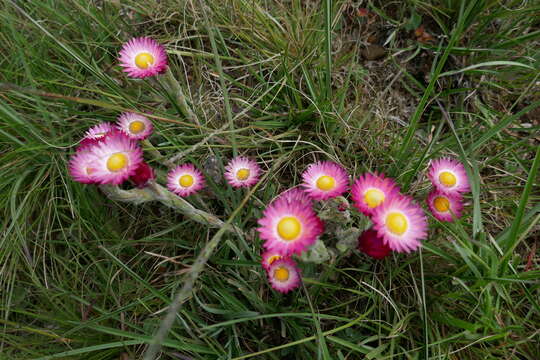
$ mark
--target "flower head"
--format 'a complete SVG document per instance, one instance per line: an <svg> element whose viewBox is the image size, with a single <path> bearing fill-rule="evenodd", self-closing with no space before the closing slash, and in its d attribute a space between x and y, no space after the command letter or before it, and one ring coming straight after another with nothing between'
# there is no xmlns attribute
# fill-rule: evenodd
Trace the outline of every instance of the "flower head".
<svg viewBox="0 0 540 360"><path fill-rule="evenodd" d="M290 202L285 199L278 199L267 206L263 213L263 217L258 220L259 228L257 229L261 238L265 240L264 246L267 250L274 251L285 256L295 253L300 253L315 242L318 236L323 232L324 226L322 222L317 216L310 206L297 202Z"/></svg>
<svg viewBox="0 0 540 360"><path fill-rule="evenodd" d="M338 196L347 191L349 184L349 178L345 169L336 163L328 161L312 163L302 175L303 182L302 186L307 190L305 190L314 200L324 200Z"/></svg>
<svg viewBox="0 0 540 360"><path fill-rule="evenodd" d="M435 189L428 195L427 202L429 208L435 218L441 221L452 222L456 219L461 217L462 213L463 206L462 201L462 196L458 193L452 195L446 194Z"/></svg>
<svg viewBox="0 0 540 360"><path fill-rule="evenodd" d="M353 185L351 191L351 197L356 208L366 216L371 216L376 208L389 199L399 194L399 188L393 180L389 178L385 178L384 174L370 173L365 173L356 180Z"/></svg>
<svg viewBox="0 0 540 360"><path fill-rule="evenodd" d="M465 193L470 191L470 187L467 175L464 166L458 160L447 158L440 158L442 159L432 160L430 164L430 168L428 172L428 176L432 183L438 190L447 194Z"/></svg>
<svg viewBox="0 0 540 360"><path fill-rule="evenodd" d="M202 189L205 185L205 180L203 174L192 164L182 164L169 172L167 186L169 190L182 197L186 197Z"/></svg>
<svg viewBox="0 0 540 360"><path fill-rule="evenodd" d="M97 183L118 185L134 174L137 168L142 161L142 150L136 143L119 132L114 135L108 136L102 141L91 147L90 151L95 160L91 165L93 169L92 176Z"/></svg>
<svg viewBox="0 0 540 360"><path fill-rule="evenodd" d="M123 45L119 53L120 54L119 61L124 70L130 77L137 78L144 78L163 73L167 69L168 61L166 52L163 46L161 45L153 39L148 37L142 37L138 38L133 38Z"/></svg>
<svg viewBox="0 0 540 360"><path fill-rule="evenodd" d="M287 258L283 258L278 260L273 261L267 270L268 279L272 287L276 290L282 293L286 293L296 288L300 285L301 276L300 271L293 260Z"/></svg>
<svg viewBox="0 0 540 360"><path fill-rule="evenodd" d="M374 210L372 217L374 228L378 234L391 249L398 252L409 252L414 250L421 246L420 240L427 238L427 219L421 207L416 204L408 197L401 195L397 195L386 200Z"/></svg>
<svg viewBox="0 0 540 360"><path fill-rule="evenodd" d="M70 174L75 181L86 184L91 184L97 182L93 176L95 172L95 167L91 164L97 159L90 151L79 151L71 156L68 167Z"/></svg>
<svg viewBox="0 0 540 360"><path fill-rule="evenodd" d="M239 156L232 159L225 168L226 171L224 175L230 185L236 188L243 187L249 187L256 184L259 180L260 168L258 164L254 161L244 157Z"/></svg>
<svg viewBox="0 0 540 360"><path fill-rule="evenodd" d="M261 263L264 269L268 270L274 261L284 258L284 256L283 256L277 252L273 251L266 251L262 254L262 258Z"/></svg>
<svg viewBox="0 0 540 360"><path fill-rule="evenodd" d="M95 140L102 139L109 133L114 129L112 124L108 122L103 122L101 123L96 125L88 129L86 132L83 140L88 139Z"/></svg>
<svg viewBox="0 0 540 360"><path fill-rule="evenodd" d="M129 179L139 188L143 188L147 185L150 180L154 180L156 177L154 170L145 162L143 160L135 170L134 174Z"/></svg>
<svg viewBox="0 0 540 360"><path fill-rule="evenodd" d="M124 112L119 116L117 126L119 130L125 134L130 138L136 140L143 140L147 138L152 132L153 128L152 122L146 117L140 114L128 112Z"/></svg>
<svg viewBox="0 0 540 360"><path fill-rule="evenodd" d="M390 255L391 251L390 247L386 244L382 238L378 236L377 231L371 228L362 233L358 239L358 249L369 256L377 259L381 259L386 257Z"/></svg>

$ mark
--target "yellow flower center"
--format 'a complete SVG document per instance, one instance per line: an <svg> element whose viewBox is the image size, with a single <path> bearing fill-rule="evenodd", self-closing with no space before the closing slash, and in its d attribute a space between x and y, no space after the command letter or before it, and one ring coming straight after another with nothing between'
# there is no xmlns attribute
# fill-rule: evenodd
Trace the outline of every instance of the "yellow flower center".
<svg viewBox="0 0 540 360"><path fill-rule="evenodd" d="M439 180L443 185L447 187L451 187L455 185L457 180L455 175L452 173L448 171L444 171L439 174Z"/></svg>
<svg viewBox="0 0 540 360"><path fill-rule="evenodd" d="M115 153L108 158L106 165L107 169L112 172L116 172L121 170L125 168L127 166L128 162L128 157L123 153Z"/></svg>
<svg viewBox="0 0 540 360"><path fill-rule="evenodd" d="M390 231L391 232L397 235L401 235L406 232L406 231L408 227L408 223L407 218L401 213L397 212L393 212L387 215L385 223L387 227Z"/></svg>
<svg viewBox="0 0 540 360"><path fill-rule="evenodd" d="M131 133L136 134L137 134L145 130L145 126L144 122L140 121L136 120L138 121L134 121L129 124L129 129Z"/></svg>
<svg viewBox="0 0 540 360"><path fill-rule="evenodd" d="M250 170L248 169L242 168L237 171L236 176L238 180L245 180L249 177L250 173Z"/></svg>
<svg viewBox="0 0 540 360"><path fill-rule="evenodd" d="M277 230L280 237L287 241L293 240L299 236L302 230L302 226L300 222L297 218L293 217L285 217L280 220L277 226Z"/></svg>
<svg viewBox="0 0 540 360"><path fill-rule="evenodd" d="M279 281L282 282L284 282L288 280L289 278L289 270L283 267L280 267L274 271L274 278Z"/></svg>
<svg viewBox="0 0 540 360"><path fill-rule="evenodd" d="M273 262L282 258L282 256L278 255L274 255L269 258L268 259L268 263L270 266Z"/></svg>
<svg viewBox="0 0 540 360"><path fill-rule="evenodd" d="M154 63L154 59L153 55L147 52L144 52L137 54L135 58L135 63L138 68L142 69L146 69L151 65Z"/></svg>
<svg viewBox="0 0 540 360"><path fill-rule="evenodd" d="M332 190L335 186L335 180L333 177L324 175L324 176L319 177L317 180L316 185L320 190L327 191Z"/></svg>
<svg viewBox="0 0 540 360"><path fill-rule="evenodd" d="M179 183L182 187L186 188L192 186L194 182L194 179L192 175L186 174L184 175L182 175L179 179Z"/></svg>
<svg viewBox="0 0 540 360"><path fill-rule="evenodd" d="M385 195L381 190L373 188L374 189L369 189L365 192L364 196L364 200L366 204L367 204L369 208L374 208L380 205L385 199Z"/></svg>
<svg viewBox="0 0 540 360"><path fill-rule="evenodd" d="M434 206L438 212L447 212L450 208L450 204L449 200L445 197L439 196L434 199Z"/></svg>

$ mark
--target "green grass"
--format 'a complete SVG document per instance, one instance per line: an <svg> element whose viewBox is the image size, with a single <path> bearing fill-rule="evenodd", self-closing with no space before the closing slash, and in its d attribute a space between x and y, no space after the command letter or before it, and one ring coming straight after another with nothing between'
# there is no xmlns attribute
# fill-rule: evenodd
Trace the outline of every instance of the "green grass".
<svg viewBox="0 0 540 360"><path fill-rule="evenodd" d="M161 352L161 359L540 359L540 351L539 134L539 6L532 1L415 1L397 2L213 0L172 1L3 0L0 9L0 359L153 359L152 351ZM421 251L375 261L355 251L337 255L324 264L302 263L305 286L286 296L272 291L259 264L261 242L253 231L265 205L281 191L298 184L303 170L313 160L330 159L342 163L354 177L365 171L383 171L422 204L430 189L425 174L429 159L450 154L465 163L473 190L466 198L465 216L455 223L441 223L430 217L430 235ZM210 185L192 204L243 230L237 234L204 226L157 202L138 205L111 201L97 188L72 182L65 165L86 128L101 121L113 121L124 110L151 111L156 130L145 147L147 160L157 169L161 183L167 170L162 161L182 153L177 162L191 161L205 171ZM165 80L128 80L115 61L123 41L142 35L152 36L168 48L171 72L179 83L171 87ZM224 185L220 172L234 153L256 157L266 171L264 180L251 191L235 191ZM369 63L358 55L374 33L389 56ZM435 40L419 44L408 26L418 18ZM352 210L353 219L341 227L365 226L365 218ZM360 6L375 14L372 22L355 15ZM178 96L181 89L195 115L191 118ZM333 247L336 236L326 235L325 242Z"/></svg>

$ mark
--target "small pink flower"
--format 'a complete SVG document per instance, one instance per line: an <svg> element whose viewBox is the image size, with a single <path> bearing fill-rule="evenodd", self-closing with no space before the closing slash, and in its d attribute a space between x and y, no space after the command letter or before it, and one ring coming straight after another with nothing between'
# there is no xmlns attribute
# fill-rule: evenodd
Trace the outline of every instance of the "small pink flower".
<svg viewBox="0 0 540 360"><path fill-rule="evenodd" d="M390 198L399 194L399 188L393 180L389 178L385 178L384 174L373 173L375 174L367 173L362 175L354 183L351 190L351 196L355 207L366 216L371 216L376 208Z"/></svg>
<svg viewBox="0 0 540 360"><path fill-rule="evenodd" d="M186 197L202 189L205 185L205 180L203 174L192 164L184 164L179 166L178 166L173 170L169 172L167 186L169 190L182 197Z"/></svg>
<svg viewBox="0 0 540 360"><path fill-rule="evenodd" d="M136 169L134 174L129 179L139 188L143 188L147 185L150 180L154 180L156 178L154 170L145 162L143 160Z"/></svg>
<svg viewBox="0 0 540 360"><path fill-rule="evenodd" d="M114 135L108 136L102 141L90 148L90 151L95 160L91 165L93 169L92 176L97 183L118 185L134 174L137 168L142 161L142 150L136 143L119 132Z"/></svg>
<svg viewBox="0 0 540 360"><path fill-rule="evenodd" d="M458 193L452 195L446 194L437 190L433 190L428 196L427 201L428 206L434 217L438 220L448 222L452 222L456 219L461 217L462 215L463 206L462 202L463 200L462 196Z"/></svg>
<svg viewBox="0 0 540 360"><path fill-rule="evenodd" d="M465 193L470 191L470 187L465 168L460 162L454 159L445 158L430 161L430 167L428 172L428 176L432 183L438 190L447 194Z"/></svg>
<svg viewBox="0 0 540 360"><path fill-rule="evenodd" d="M162 73L166 71L168 64L167 54L163 46L158 43L153 39L148 37L141 37L139 38L134 38L125 43L120 51L120 65L129 76L135 78L144 78L154 76Z"/></svg>
<svg viewBox="0 0 540 360"><path fill-rule="evenodd" d="M273 251L266 251L262 254L262 258L261 263L264 269L268 270L273 262L280 259L285 258L277 252Z"/></svg>
<svg viewBox="0 0 540 360"><path fill-rule="evenodd" d="M382 259L390 255L391 251L390 247L386 244L382 238L378 236L377 232L372 228L364 231L360 236L358 240L358 249L369 256L378 259Z"/></svg>
<svg viewBox="0 0 540 360"><path fill-rule="evenodd" d="M90 128L86 131L85 136L83 140L87 139L96 140L104 138L104 137L114 129L112 124L108 122L103 122L101 123L96 125Z"/></svg>
<svg viewBox="0 0 540 360"><path fill-rule="evenodd" d="M68 167L70 174L75 181L86 184L90 184L97 183L92 173L95 173L95 169L92 164L97 158L89 151L79 151L71 156Z"/></svg>
<svg viewBox="0 0 540 360"><path fill-rule="evenodd" d="M282 293L286 293L296 288L300 285L301 277L300 271L293 260L286 258L281 258L283 259L276 260L272 262L267 271L268 279L272 287L276 290Z"/></svg>
<svg viewBox="0 0 540 360"><path fill-rule="evenodd" d="M258 164L254 161L244 157L239 156L231 160L225 168L225 173L224 175L227 180L229 184L235 188L244 187L249 187L255 185L259 180L260 168Z"/></svg>
<svg viewBox="0 0 540 360"><path fill-rule="evenodd" d="M339 196L348 190L349 182L349 177L345 169L341 166L333 162L327 161L312 163L302 175L303 183L302 185L307 193L315 200L325 200Z"/></svg>
<svg viewBox="0 0 540 360"><path fill-rule="evenodd" d="M410 252L417 249L421 244L421 240L426 239L427 235L427 219L421 207L416 204L408 197L401 195L397 195L386 200L379 206L374 211L372 218L374 224L374 228L385 243L393 250L399 252Z"/></svg>
<svg viewBox="0 0 540 360"><path fill-rule="evenodd" d="M153 125L151 121L146 117L140 114L128 112L125 112L120 115L118 119L117 126L119 130L125 134L130 138L136 140L143 140L147 138L151 134L153 129Z"/></svg>
<svg viewBox="0 0 540 360"><path fill-rule="evenodd" d="M324 225L310 206L297 202L290 202L285 199L278 199L267 206L263 213L263 217L258 220L259 228L257 229L260 235L261 239L265 240L264 247L268 250L273 251L285 256L295 253L299 254L314 243L319 235L323 234Z"/></svg>

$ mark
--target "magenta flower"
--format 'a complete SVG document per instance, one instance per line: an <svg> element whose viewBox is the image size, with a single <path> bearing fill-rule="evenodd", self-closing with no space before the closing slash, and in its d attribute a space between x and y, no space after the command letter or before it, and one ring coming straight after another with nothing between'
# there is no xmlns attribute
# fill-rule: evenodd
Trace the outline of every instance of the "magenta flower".
<svg viewBox="0 0 540 360"><path fill-rule="evenodd" d="M192 164L184 164L177 167L173 170L169 172L167 186L169 190L182 197L186 197L202 189L205 185L205 180L203 174Z"/></svg>
<svg viewBox="0 0 540 360"><path fill-rule="evenodd" d="M427 235L427 219L421 207L416 204L408 197L401 195L397 195L386 200L379 206L374 211L372 218L374 224L374 228L385 243L393 250L399 252L410 252L421 246L421 240L426 239Z"/></svg>
<svg viewBox="0 0 540 360"><path fill-rule="evenodd" d="M327 161L312 163L302 175L303 183L302 185L309 196L316 200L325 200L339 196L349 189L349 177L345 169L341 166L333 162Z"/></svg>
<svg viewBox="0 0 540 360"><path fill-rule="evenodd" d="M268 280L273 288L278 291L282 293L286 293L296 288L300 285L301 277L300 271L293 260L287 258L283 258L278 260L273 261L267 271Z"/></svg>
<svg viewBox="0 0 540 360"><path fill-rule="evenodd" d="M452 195L446 194L437 190L433 190L428 196L427 201L428 206L434 217L438 220L448 222L452 222L456 219L462 216L463 203L462 205L462 196L458 193Z"/></svg>
<svg viewBox="0 0 540 360"><path fill-rule="evenodd" d="M259 165L254 161L247 158L239 156L231 160L225 168L225 173L224 175L227 180L229 184L235 188L244 187L249 187L255 185L259 181L260 169Z"/></svg>
<svg viewBox="0 0 540 360"><path fill-rule="evenodd" d="M430 161L430 167L428 172L428 176L432 183L438 190L447 194L465 193L470 191L470 187L467 175L464 166L458 160L447 158L443 158Z"/></svg>
<svg viewBox="0 0 540 360"><path fill-rule="evenodd" d="M168 64L167 54L164 47L151 38L147 37L143 37L139 38L134 38L125 43L119 53L120 54L119 61L124 70L130 77L137 78L144 78L154 76L162 73L166 71Z"/></svg>

